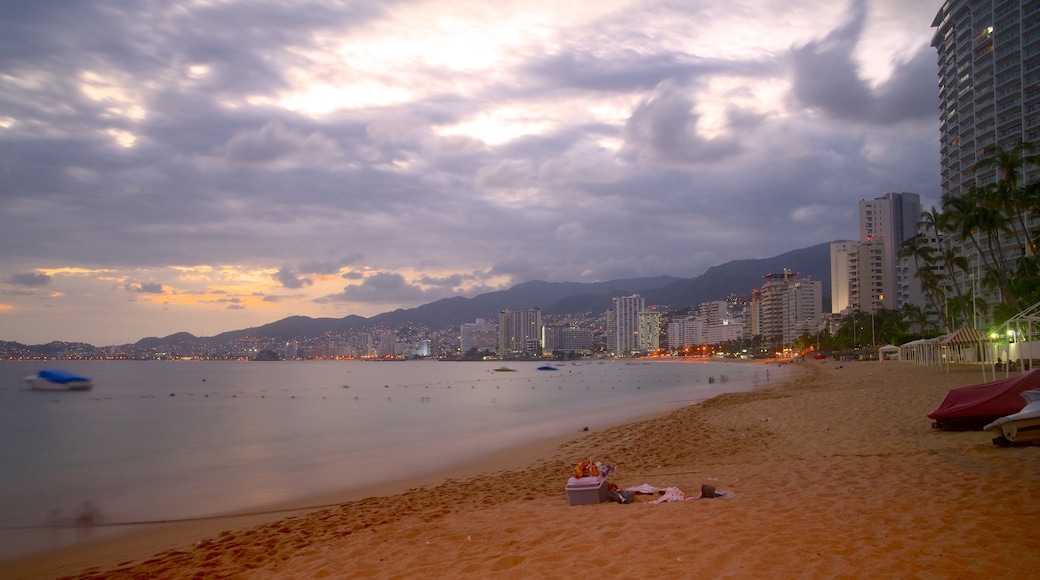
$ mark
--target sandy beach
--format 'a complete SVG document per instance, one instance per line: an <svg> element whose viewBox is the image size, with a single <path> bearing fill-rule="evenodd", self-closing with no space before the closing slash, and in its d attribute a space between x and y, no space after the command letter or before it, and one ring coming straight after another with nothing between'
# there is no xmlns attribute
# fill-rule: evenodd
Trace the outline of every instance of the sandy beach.
<svg viewBox="0 0 1040 580"><path fill-rule="evenodd" d="M1040 447L997 448L988 432L934 432L926 416L950 388L983 382L980 367L964 366L945 371L902 362L802 362L796 379L784 385L749 393L724 395L664 416L598 431L589 431L472 465L451 474L331 499L327 508L259 517L256 522L239 519L190 522L0 565L3 578L350 578L641 577L783 578L860 577L943 578L1032 578L1040 575L1040 553L1036 549L1040 517ZM587 458L618 467L609 480L622 487L676 487L695 499L705 483L726 494L725 498L650 503L659 496L640 494L632 504L569 505L565 486L575 464Z"/></svg>

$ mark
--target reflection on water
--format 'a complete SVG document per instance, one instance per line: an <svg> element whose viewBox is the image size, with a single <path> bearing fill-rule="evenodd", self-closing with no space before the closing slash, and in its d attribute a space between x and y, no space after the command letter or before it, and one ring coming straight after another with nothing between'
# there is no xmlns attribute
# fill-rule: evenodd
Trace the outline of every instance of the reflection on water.
<svg viewBox="0 0 1040 580"><path fill-rule="evenodd" d="M90 392L46 393L27 390L19 378L45 366L41 363L0 363L0 466L0 558L25 549L15 540L30 538L24 526L42 526L61 537L36 549L71 541L69 532L89 534L116 523L179 519L253 510L306 497L390 481L448 467L463 460L546 437L602 427L681 406L728 391L747 390L770 382L765 366L683 362L559 364L557 371L539 371L539 363L509 363L515 372L494 372L499 363L399 362L71 362L60 366L93 378L96 387ZM54 522L72 522L72 526L45 527ZM783 371L773 368L774 382Z"/></svg>

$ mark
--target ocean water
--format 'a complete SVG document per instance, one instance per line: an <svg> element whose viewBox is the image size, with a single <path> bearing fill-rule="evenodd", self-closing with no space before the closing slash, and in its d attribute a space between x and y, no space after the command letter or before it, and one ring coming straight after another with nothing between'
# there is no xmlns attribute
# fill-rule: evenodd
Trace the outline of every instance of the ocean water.
<svg viewBox="0 0 1040 580"><path fill-rule="evenodd" d="M536 362L295 362L0 362L0 560L80 541L75 533L56 533L89 508L97 523L129 529L138 523L260 511L271 506L433 472L473 458L550 437L604 427L704 400L721 393L749 390L782 381L785 369L770 365L673 361L596 361L556 364L557 371L540 371ZM94 378L95 388L87 392L32 392L21 379L43 368L61 368ZM503 365L515 371L496 372Z"/></svg>

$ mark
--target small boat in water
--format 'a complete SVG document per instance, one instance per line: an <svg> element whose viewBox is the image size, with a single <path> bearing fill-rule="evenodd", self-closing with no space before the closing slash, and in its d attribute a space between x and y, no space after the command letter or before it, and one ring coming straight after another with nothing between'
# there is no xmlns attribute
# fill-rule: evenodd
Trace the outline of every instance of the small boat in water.
<svg viewBox="0 0 1040 580"><path fill-rule="evenodd" d="M90 390L93 386L92 380L66 371L54 369L46 369L38 372L37 374L24 377L24 381L29 384L32 389L39 390L66 391L77 391Z"/></svg>
<svg viewBox="0 0 1040 580"><path fill-rule="evenodd" d="M538 367L537 370L546 371L553 371L558 370L557 368L550 365L545 365Z"/></svg>
<svg viewBox="0 0 1040 580"><path fill-rule="evenodd" d="M504 367L495 368L494 371L497 372L515 372L515 369L503 366Z"/></svg>
<svg viewBox="0 0 1040 580"><path fill-rule="evenodd" d="M1028 402L1020 412L1005 416L986 425L984 429L997 435L993 440L994 445L1005 447L1016 445L1040 444L1040 390L1028 390L1019 394Z"/></svg>

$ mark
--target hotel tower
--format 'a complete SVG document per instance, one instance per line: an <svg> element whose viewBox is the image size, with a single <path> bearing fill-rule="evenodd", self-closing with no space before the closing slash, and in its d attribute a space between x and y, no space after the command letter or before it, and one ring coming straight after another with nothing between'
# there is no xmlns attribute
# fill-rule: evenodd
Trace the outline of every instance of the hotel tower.
<svg viewBox="0 0 1040 580"><path fill-rule="evenodd" d="M995 167L975 167L978 161L992 155L996 147L1009 150L1024 142L1040 145L1040 0L946 0L931 25L936 29L931 45L937 50L940 105L941 186L944 198L959 198L974 186L996 184L1002 177ZM973 288L981 299L992 306L1002 299L994 290L987 290L977 280L978 265L994 255L979 256L977 249L963 239L954 241L971 265L968 272L952 272L965 288ZM1027 250L1010 235L1005 235L996 250L982 249L987 253L1002 252L1002 258L1012 260L1022 257ZM1040 176L1040 169L1027 163L1020 178L1020 184ZM978 312L977 327L984 328L992 323L992 310ZM1040 221L1033 217L1031 226L1036 228Z"/></svg>

